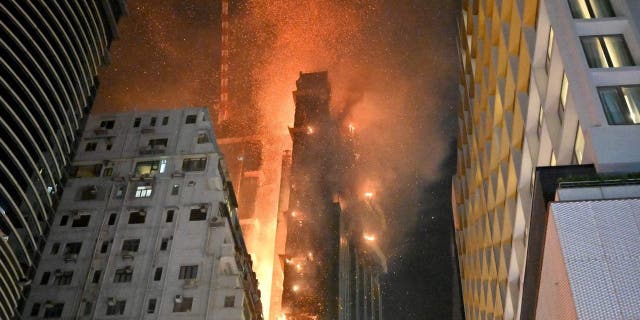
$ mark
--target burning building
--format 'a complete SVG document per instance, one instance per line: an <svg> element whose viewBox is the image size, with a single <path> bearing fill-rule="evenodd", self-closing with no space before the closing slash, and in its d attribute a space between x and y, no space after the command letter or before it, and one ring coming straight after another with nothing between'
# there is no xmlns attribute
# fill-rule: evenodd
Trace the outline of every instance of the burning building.
<svg viewBox="0 0 640 320"><path fill-rule="evenodd" d="M284 276L281 313L289 319L381 319L380 293L378 277L386 268L386 260L376 242L376 234L368 229L384 231L384 218L381 211L374 204L370 195L360 200L354 199L354 178L357 174L357 161L354 151L354 138L353 125L342 131L340 122L331 116L330 109L331 91L327 72L301 73L296 83L297 90L293 94L295 105L294 126L289 130L293 141L289 179L285 181L290 188L280 188L289 194L280 199L288 202L281 223L286 223L286 246L281 259Z"/></svg>

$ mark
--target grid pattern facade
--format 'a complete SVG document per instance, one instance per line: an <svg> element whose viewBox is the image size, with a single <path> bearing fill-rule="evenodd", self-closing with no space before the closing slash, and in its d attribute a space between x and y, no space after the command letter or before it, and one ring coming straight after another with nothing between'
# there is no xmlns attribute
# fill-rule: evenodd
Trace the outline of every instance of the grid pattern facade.
<svg viewBox="0 0 640 320"><path fill-rule="evenodd" d="M464 0L460 20L461 104L458 114L459 122L457 172L453 179L452 201L466 317L473 319L500 318L519 319L525 266L535 167L574 164L594 164L598 173L623 173L640 171L640 153L636 145L640 130L638 112L640 97L634 90L640 82L640 70L636 65L640 60L640 51L637 20L639 7L636 1L616 0L552 0L494 1Z"/></svg>
<svg viewBox="0 0 640 320"><path fill-rule="evenodd" d="M206 107L166 111L90 115L74 159L66 189L51 225L51 230L22 318L97 319L113 316L123 319L263 319L257 282L241 231L237 215L235 195L214 136Z"/></svg>
<svg viewBox="0 0 640 320"><path fill-rule="evenodd" d="M66 172L96 93L98 69L108 61L108 49L112 39L117 36L116 22L126 11L124 0L60 1L23 1L9 0L0 2L0 154L0 237L0 318L9 319L19 313L29 289L45 243L66 176Z"/></svg>

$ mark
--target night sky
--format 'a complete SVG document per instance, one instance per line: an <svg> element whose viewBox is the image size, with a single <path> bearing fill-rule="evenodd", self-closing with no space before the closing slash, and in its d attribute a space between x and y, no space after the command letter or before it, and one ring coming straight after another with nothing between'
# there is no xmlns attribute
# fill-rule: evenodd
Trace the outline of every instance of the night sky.
<svg viewBox="0 0 640 320"><path fill-rule="evenodd" d="M389 273L383 279L383 306L386 319L450 319L452 314L452 285L450 183L455 167L456 112L458 104L458 61L456 44L458 0L231 0L231 86L232 117L240 118L239 128L257 130L267 139L284 135L293 118L292 92L299 72L329 70L333 91L332 108L355 123L360 136L362 161L372 174L361 183L375 189L377 199L387 214L389 225L384 245L389 257ZM128 0L129 15L119 22L120 38L112 44L110 66L101 71L101 85L95 107L96 112L173 108L214 105L219 93L220 2L211 0Z"/></svg>

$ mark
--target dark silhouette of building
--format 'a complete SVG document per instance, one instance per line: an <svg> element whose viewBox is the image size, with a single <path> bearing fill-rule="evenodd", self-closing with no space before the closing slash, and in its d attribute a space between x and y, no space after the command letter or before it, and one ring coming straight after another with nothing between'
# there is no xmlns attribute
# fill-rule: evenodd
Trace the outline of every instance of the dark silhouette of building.
<svg viewBox="0 0 640 320"><path fill-rule="evenodd" d="M125 0L49 1L42 0L26 1L9 0L0 2L0 273L0 318L9 319L18 317L30 288L66 178L70 163L98 88L97 70L109 60L109 45L118 35L116 23L126 12ZM102 129L109 129L110 123L105 122Z"/></svg>
<svg viewBox="0 0 640 320"><path fill-rule="evenodd" d="M338 319L338 259L340 206L333 201L334 188L328 177L333 165L330 152L338 137L329 113L330 90L327 72L315 73L301 74L296 83L297 89L293 94L296 107L294 125L290 130L293 141L291 173L291 186L289 203L285 263L284 270L283 311L291 319L312 319L316 317L323 319Z"/></svg>

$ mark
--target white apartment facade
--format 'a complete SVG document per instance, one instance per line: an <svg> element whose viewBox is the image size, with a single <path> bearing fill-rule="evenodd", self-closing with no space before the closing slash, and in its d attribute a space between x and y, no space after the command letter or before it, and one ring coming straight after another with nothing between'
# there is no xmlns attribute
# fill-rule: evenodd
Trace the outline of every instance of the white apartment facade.
<svg viewBox="0 0 640 320"><path fill-rule="evenodd" d="M632 0L551 0L493 1L463 0L460 38L462 104L459 113L458 166L453 181L452 197L466 318L471 319L501 318L506 319L524 319L521 302L526 262L535 171L536 167L592 163L599 174L620 174L640 171L640 149L636 146L640 137L640 40L640 2Z"/></svg>
<svg viewBox="0 0 640 320"><path fill-rule="evenodd" d="M218 148L206 107L162 111L101 114L90 116L73 163L73 167L47 241L23 315L23 319L55 318L73 319L262 319L257 284L236 215L236 202L223 159Z"/></svg>

